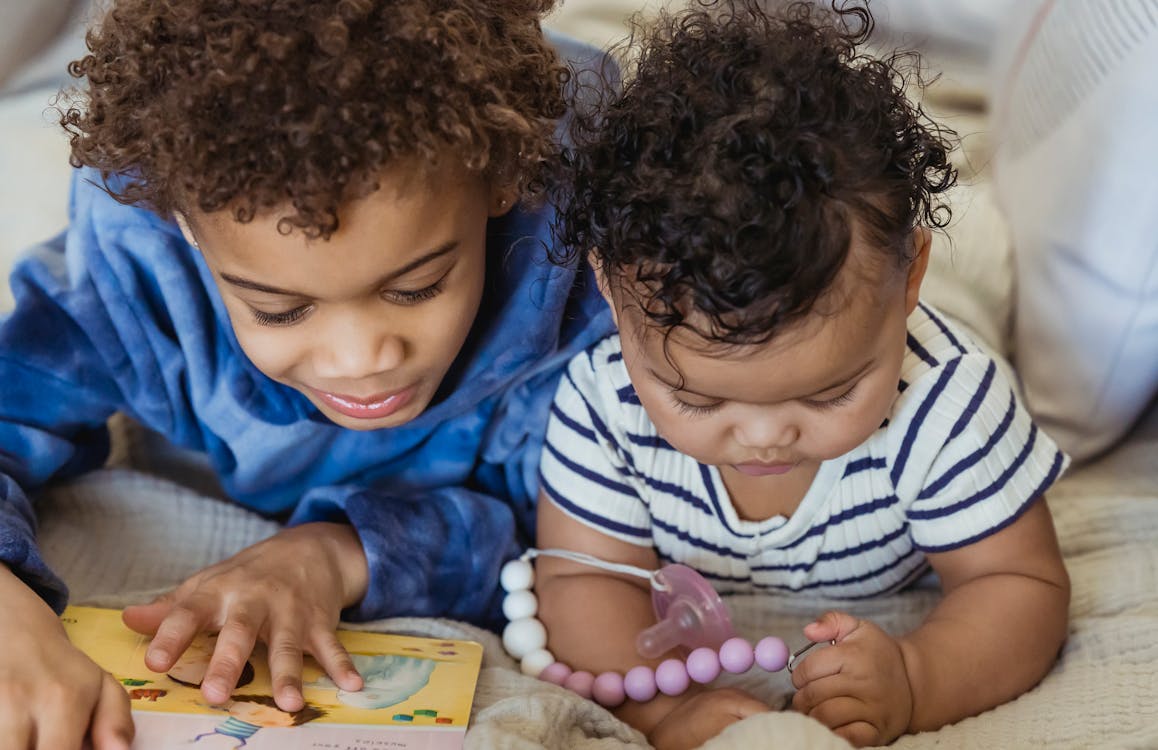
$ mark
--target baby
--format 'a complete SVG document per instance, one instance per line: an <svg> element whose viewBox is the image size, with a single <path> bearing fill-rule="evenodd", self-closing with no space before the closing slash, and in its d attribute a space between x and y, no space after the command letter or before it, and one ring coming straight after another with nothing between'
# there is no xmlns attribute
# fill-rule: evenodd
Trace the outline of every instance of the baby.
<svg viewBox="0 0 1158 750"><path fill-rule="evenodd" d="M795 707L858 746L887 743L904 733L935 729L1011 700L1037 683L1053 664L1066 633L1069 584L1044 496L1068 460L1032 422L1002 368L965 330L919 298L932 232L950 218L938 197L955 183L947 139L905 96L902 57L875 59L859 51L873 24L867 8L850 6L834 13L801 3L769 16L755 2L719 0L668 17L643 36L637 68L624 87L580 120L559 232L564 247L589 255L620 331L573 359L556 395L542 460L538 544L650 569L672 561L694 567L723 594L760 592L854 599L897 593L932 567L945 595L914 631L898 635L844 612L829 610L804 629L806 638L835 644L813 652L794 669ZM534 584L551 654L578 670L622 672L642 661L634 649L635 635L655 621L645 583L556 559L541 559ZM696 686L684 695L623 704L616 712L661 748L694 747L740 718L768 707L740 690Z"/></svg>

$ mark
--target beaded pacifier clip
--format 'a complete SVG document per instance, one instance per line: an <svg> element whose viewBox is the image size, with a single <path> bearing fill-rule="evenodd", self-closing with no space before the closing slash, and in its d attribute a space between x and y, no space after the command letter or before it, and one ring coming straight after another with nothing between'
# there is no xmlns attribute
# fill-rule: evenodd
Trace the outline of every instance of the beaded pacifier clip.
<svg viewBox="0 0 1158 750"><path fill-rule="evenodd" d="M502 609L509 622L501 637L505 648L521 665L523 673L562 686L611 709L629 698L640 703L651 700L659 693L675 697L685 692L693 681L704 685L716 679L722 672L743 673L755 665L771 673L793 665L794 659L813 646L813 642L791 655L783 639L769 635L754 645L735 634L726 606L709 583L691 567L671 563L655 571L604 561L582 553L551 549L530 549L519 558L505 563L499 580L506 593ZM535 572L530 560L538 556L554 556L610 571L649 579L657 623L639 634L635 647L643 658L656 658L679 645L691 649L686 659L669 658L653 669L641 664L622 673L609 671L597 675L584 671L575 671L557 660L547 648L547 630L536 617L538 602L531 590Z"/></svg>

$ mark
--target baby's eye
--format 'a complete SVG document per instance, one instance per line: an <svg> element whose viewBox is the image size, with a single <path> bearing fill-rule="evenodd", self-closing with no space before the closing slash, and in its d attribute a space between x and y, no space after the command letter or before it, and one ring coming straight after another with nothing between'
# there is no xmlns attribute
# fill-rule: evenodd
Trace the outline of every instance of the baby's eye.
<svg viewBox="0 0 1158 750"><path fill-rule="evenodd" d="M680 413L690 416L704 416L720 409L724 402L722 401L706 404L693 404L682 400L673 393L671 396L672 402Z"/></svg>
<svg viewBox="0 0 1158 750"><path fill-rule="evenodd" d="M311 311L313 305L304 305L285 312L277 313L270 313L254 308L250 308L256 322L260 325L274 327L293 325Z"/></svg>
<svg viewBox="0 0 1158 750"><path fill-rule="evenodd" d="M821 410L825 410L837 408L846 405L852 401L856 388L856 383L844 393L831 399L817 400L806 400L804 403L813 408Z"/></svg>

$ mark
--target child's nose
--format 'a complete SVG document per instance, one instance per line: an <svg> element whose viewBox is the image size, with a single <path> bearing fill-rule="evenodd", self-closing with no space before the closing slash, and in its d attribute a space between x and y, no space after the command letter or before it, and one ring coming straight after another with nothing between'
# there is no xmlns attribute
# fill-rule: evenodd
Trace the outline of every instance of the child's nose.
<svg viewBox="0 0 1158 750"><path fill-rule="evenodd" d="M745 448L757 451L765 451L789 447L797 441L800 435L798 427L792 421L773 419L764 417L749 419L736 425L734 432L736 442Z"/></svg>
<svg viewBox="0 0 1158 750"><path fill-rule="evenodd" d="M336 380L354 380L381 374L395 369L406 359L407 347L405 339L392 330L384 330L379 326L368 325L365 321L358 323L350 321L336 327L326 341L321 342L322 352L317 368L320 376Z"/></svg>

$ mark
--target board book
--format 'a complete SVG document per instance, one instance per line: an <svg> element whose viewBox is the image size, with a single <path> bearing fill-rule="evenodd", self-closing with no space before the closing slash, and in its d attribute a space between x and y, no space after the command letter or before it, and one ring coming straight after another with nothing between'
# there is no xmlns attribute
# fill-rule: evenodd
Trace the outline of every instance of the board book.
<svg viewBox="0 0 1158 750"><path fill-rule="evenodd" d="M356 692L341 691L307 655L303 676L304 710L290 714L277 708L272 699L265 649L260 646L250 658L229 704L210 706L198 690L215 636L200 636L168 673L153 673L143 664L148 639L123 625L119 610L68 606L61 619L72 642L123 685L130 698L136 731L132 750L220 750L224 748L251 750L457 750L462 747L482 657L482 646L476 642L343 630L337 632L363 677L365 688Z"/></svg>

